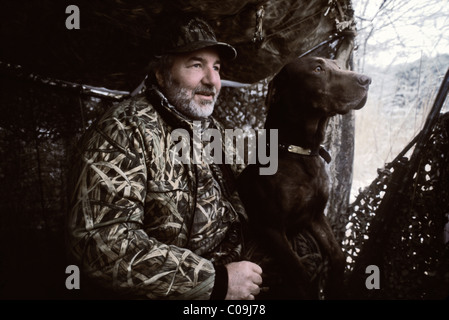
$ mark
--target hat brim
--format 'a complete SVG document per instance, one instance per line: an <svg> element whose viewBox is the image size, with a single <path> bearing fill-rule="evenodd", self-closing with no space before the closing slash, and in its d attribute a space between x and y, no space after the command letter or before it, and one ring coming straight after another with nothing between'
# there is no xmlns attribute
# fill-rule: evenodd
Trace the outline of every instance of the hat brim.
<svg viewBox="0 0 449 320"><path fill-rule="evenodd" d="M237 56L237 52L235 48L227 43L208 40L202 40L204 41L199 41L191 43L187 45L175 48L167 51L167 53L184 53L191 52L202 49L207 48L216 48L221 59L228 60L234 60Z"/></svg>

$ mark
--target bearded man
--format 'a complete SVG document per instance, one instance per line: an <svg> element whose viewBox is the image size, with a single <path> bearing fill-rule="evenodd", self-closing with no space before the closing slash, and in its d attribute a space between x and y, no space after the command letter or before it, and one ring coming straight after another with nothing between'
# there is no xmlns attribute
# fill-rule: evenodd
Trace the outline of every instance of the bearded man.
<svg viewBox="0 0 449 320"><path fill-rule="evenodd" d="M240 225L246 214L232 185L234 172L228 165L191 161L180 162L176 155L178 141L174 141L169 133L181 128L192 134L194 122L201 125L201 130L212 128L223 130L211 115L221 87L220 70L222 63L236 58L236 50L229 44L218 42L212 28L203 19L193 18L177 26L167 39L160 54L153 60L144 91L110 109L88 132L81 141L79 161L76 166L72 209L68 218L68 249L71 261L82 269L82 276L94 281L96 287L125 298L178 299L253 299L260 291L262 269L250 261L240 261L242 246Z"/></svg>

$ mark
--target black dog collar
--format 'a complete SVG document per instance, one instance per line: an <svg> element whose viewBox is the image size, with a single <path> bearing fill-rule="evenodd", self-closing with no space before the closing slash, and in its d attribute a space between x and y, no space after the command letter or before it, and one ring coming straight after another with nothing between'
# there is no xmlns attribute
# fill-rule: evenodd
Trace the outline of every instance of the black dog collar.
<svg viewBox="0 0 449 320"><path fill-rule="evenodd" d="M322 146L315 152L310 149L303 148L299 146L291 145L279 144L279 148L284 151L300 155L309 156L315 156L319 155L320 156L329 164L332 158L326 149Z"/></svg>

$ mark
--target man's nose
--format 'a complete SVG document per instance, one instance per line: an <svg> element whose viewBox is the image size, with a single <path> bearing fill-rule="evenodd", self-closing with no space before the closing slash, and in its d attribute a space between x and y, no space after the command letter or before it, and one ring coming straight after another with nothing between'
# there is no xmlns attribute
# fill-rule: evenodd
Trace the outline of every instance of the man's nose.
<svg viewBox="0 0 449 320"><path fill-rule="evenodd" d="M218 89L220 89L221 83L221 79L218 71L213 67L210 67L206 68L204 76L202 80L203 84L210 85L211 85L217 88Z"/></svg>

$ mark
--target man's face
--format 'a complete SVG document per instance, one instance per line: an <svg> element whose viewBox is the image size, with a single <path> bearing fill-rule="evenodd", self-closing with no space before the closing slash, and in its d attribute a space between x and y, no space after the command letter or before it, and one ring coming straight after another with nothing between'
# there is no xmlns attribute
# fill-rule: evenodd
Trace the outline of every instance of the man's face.
<svg viewBox="0 0 449 320"><path fill-rule="evenodd" d="M159 82L168 100L183 114L192 119L198 119L207 117L211 115L216 101L221 88L220 69L220 61L218 53L212 48L207 48L185 54L175 55L173 63L170 72L158 77Z"/></svg>

